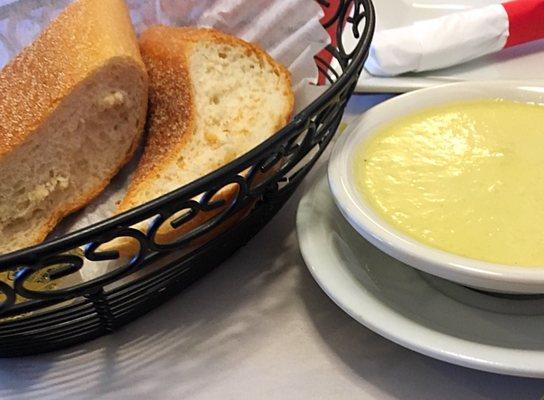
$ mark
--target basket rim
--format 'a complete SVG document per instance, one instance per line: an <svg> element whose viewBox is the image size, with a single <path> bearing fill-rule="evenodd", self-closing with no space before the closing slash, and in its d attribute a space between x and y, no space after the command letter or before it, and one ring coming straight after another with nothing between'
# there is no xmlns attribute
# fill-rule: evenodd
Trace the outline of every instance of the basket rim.
<svg viewBox="0 0 544 400"><path fill-rule="evenodd" d="M77 230L39 244L0 255L0 268L11 268L35 262L45 255L60 251L66 248L77 246L79 242L89 242L93 236L103 234L113 228L123 225L132 225L144 219L149 218L157 214L157 209L180 198L191 198L201 193L203 187L208 186L215 180L223 176L234 175L238 170L247 168L257 160L265 149L273 147L298 130L304 128L308 125L310 117L331 100L338 95L341 90L357 73L359 68L366 60L375 27L375 11L371 0L359 0L364 4L365 24L357 45L351 53L353 57L346 69L326 90L302 110L296 114L290 122L266 140L253 149L218 169L190 183L132 209Z"/></svg>

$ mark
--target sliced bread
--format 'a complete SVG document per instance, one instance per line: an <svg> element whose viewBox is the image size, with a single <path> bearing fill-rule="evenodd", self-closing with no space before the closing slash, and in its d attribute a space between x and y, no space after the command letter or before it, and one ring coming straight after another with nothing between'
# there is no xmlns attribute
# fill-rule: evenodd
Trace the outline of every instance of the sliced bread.
<svg viewBox="0 0 544 400"><path fill-rule="evenodd" d="M76 0L28 47L0 72L0 225L0 254L41 242L61 218L85 205L105 188L109 181L130 158L137 146L144 125L147 107L148 80L125 0Z"/></svg>
<svg viewBox="0 0 544 400"><path fill-rule="evenodd" d="M256 46L216 30L197 28L179 28L156 26L144 32L140 40L141 52L149 73L150 83L150 107L148 119L148 137L143 156L133 177L125 197L119 207L119 211L124 211L156 198L193 181L219 168L254 148L288 123L293 111L294 100L289 71ZM202 216L176 232L167 227L158 231L158 241L170 242L173 238L202 220ZM219 192L215 199L232 197L235 193L234 187Z"/></svg>

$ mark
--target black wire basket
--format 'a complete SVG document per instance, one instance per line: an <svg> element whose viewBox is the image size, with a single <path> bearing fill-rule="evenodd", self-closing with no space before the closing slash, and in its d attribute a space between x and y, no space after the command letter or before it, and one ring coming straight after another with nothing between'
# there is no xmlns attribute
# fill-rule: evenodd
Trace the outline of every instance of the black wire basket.
<svg viewBox="0 0 544 400"><path fill-rule="evenodd" d="M374 11L370 0L340 0L333 4L320 0L330 18L322 24L336 35L332 43L315 59L321 74L328 83L327 90L294 118L289 124L260 146L217 171L158 199L125 213L89 227L31 248L0 256L0 357L7 357L33 354L54 350L92 339L111 332L157 306L218 265L251 239L278 211L289 198L331 141L339 125L347 102L352 94L368 54L375 23ZM116 251L104 250L106 244L121 236L138 244L134 254L122 256ZM172 243L157 241L157 232L165 223L182 232ZM95 268L97 263L107 263L111 266L100 276L87 281L80 279L85 268ZM232 199L217 201L214 194L227 187L236 189ZM145 234L131 226L143 221L153 221ZM357 45L348 51L344 44L345 35L351 35Z"/></svg>

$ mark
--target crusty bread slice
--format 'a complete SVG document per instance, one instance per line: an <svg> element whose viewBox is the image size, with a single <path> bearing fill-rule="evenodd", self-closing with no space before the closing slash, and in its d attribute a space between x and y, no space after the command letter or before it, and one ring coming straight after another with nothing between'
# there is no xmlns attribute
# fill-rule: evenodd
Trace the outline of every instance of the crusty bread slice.
<svg viewBox="0 0 544 400"><path fill-rule="evenodd" d="M146 71L140 55L137 41L124 0L78 0L72 4L28 47L0 72L0 241L0 252L4 253L42 241L62 217L80 208L101 192L116 173L131 157L141 136L146 116L148 83Z"/></svg>
<svg viewBox="0 0 544 400"><path fill-rule="evenodd" d="M289 72L258 47L242 40L215 30L198 28L178 28L158 26L145 31L140 39L141 52L149 73L150 83L150 110L148 118L148 137L143 156L133 177L125 197L119 207L119 211L124 211L170 192L215 170L247 152L268 138L289 122L294 106L294 99ZM185 226L176 232L169 228L159 230L157 240L167 242L189 228ZM229 188L217 194L215 199L233 197L236 188ZM191 226L202 221L202 216L192 221Z"/></svg>

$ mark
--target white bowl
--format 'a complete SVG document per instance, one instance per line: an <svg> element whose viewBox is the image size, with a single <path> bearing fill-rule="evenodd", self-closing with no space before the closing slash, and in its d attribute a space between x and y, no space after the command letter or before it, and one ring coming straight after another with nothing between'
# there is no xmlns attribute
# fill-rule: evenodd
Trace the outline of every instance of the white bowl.
<svg viewBox="0 0 544 400"><path fill-rule="evenodd" d="M349 222L362 236L384 252L413 267L428 273L471 287L492 291L508 293L529 294L544 293L544 267L523 267L485 262L456 255L427 246L397 231L381 218L365 200L356 188L352 168L355 151L361 143L371 137L380 126L393 120L422 109L446 103L465 100L501 98L526 102L544 103L544 88L518 82L473 82L469 83L457 83L434 87L402 95L387 101L371 109L350 125L335 145L329 164L328 173L330 187L337 205L344 216Z"/></svg>

